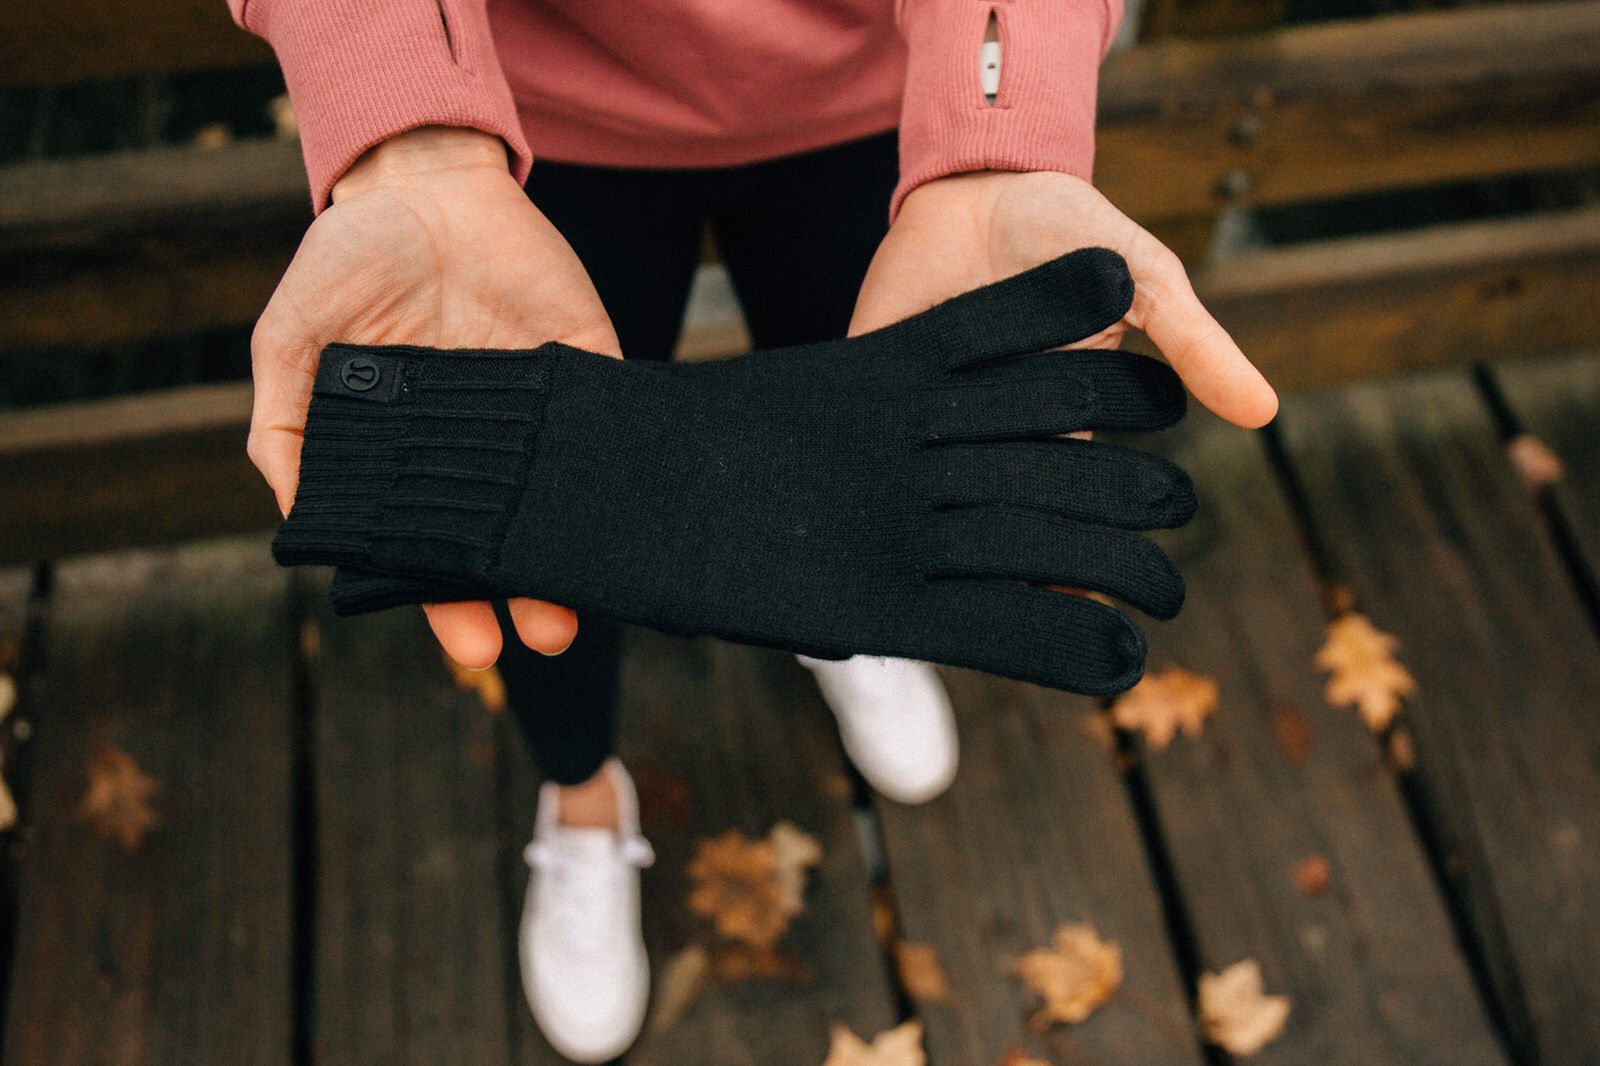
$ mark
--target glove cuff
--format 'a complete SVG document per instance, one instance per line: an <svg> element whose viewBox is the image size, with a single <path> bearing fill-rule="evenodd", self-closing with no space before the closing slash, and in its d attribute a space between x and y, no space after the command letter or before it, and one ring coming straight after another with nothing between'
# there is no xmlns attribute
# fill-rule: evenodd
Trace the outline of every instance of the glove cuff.
<svg viewBox="0 0 1600 1066"><path fill-rule="evenodd" d="M416 347L364 347L336 344L323 349L307 417L296 500L272 545L274 558L283 565L336 563L386 573L385 562L402 562L406 576L469 582L490 568L521 493L534 442L543 421L557 344L526 351L440 350Z"/></svg>

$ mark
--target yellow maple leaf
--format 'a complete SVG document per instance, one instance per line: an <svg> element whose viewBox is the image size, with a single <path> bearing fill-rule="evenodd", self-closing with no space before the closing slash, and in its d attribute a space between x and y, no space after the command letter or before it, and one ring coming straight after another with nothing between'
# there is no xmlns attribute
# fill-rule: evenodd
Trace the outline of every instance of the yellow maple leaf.
<svg viewBox="0 0 1600 1066"><path fill-rule="evenodd" d="M1325 697L1333 707L1355 705L1367 727L1375 733L1385 730L1399 711L1403 699L1415 695L1417 680L1393 657L1399 641L1375 627L1365 615L1352 611L1338 616L1328 626L1325 640L1313 661L1318 668L1330 674L1325 690Z"/></svg>
<svg viewBox="0 0 1600 1066"><path fill-rule="evenodd" d="M1050 947L1032 950L1019 958L1014 965L1016 975L1043 998L1044 1002L1030 1020L1035 1027L1043 1029L1055 1022L1076 1023L1083 1021L1113 995L1122 982L1122 959L1119 946L1112 942L1102 941L1090 925L1079 923L1063 923L1055 930Z"/></svg>
<svg viewBox="0 0 1600 1066"><path fill-rule="evenodd" d="M1205 720L1217 709L1219 691L1216 679L1173 666L1159 672L1147 674L1138 684L1115 700L1112 707L1113 720L1118 727L1130 730L1142 730L1149 745L1156 750L1165 748L1180 729L1188 736L1196 737L1201 734Z"/></svg>
<svg viewBox="0 0 1600 1066"><path fill-rule="evenodd" d="M755 948L771 948L785 934L793 918L802 912L806 871L820 862L822 852L815 838L786 822L779 822L764 839L751 840L735 829L700 842L687 870L694 884L688 901L691 911L711 919L720 935Z"/></svg>
<svg viewBox="0 0 1600 1066"><path fill-rule="evenodd" d="M922 1046L923 1027L920 1021L912 1020L877 1035L870 1044L863 1041L847 1026L835 1025L831 1032L831 1045L823 1066L925 1066L926 1056Z"/></svg>
<svg viewBox="0 0 1600 1066"><path fill-rule="evenodd" d="M444 658L458 689L476 693L486 710L497 713L505 710L507 698L505 684L497 667L492 665L480 670L473 670L463 666L446 654Z"/></svg>
<svg viewBox="0 0 1600 1066"><path fill-rule="evenodd" d="M951 997L951 991L946 974L932 945L924 943L898 941L895 945L895 957L900 980L908 996L914 1000L933 1002L948 1002Z"/></svg>
<svg viewBox="0 0 1600 1066"><path fill-rule="evenodd" d="M1245 959L1226 968L1220 973L1205 973L1200 977L1198 1002L1201 1026L1207 1040L1238 1056L1251 1056L1282 1033L1290 1012L1290 1001L1287 996L1263 994L1263 979L1259 963L1253 959Z"/></svg>
<svg viewBox="0 0 1600 1066"><path fill-rule="evenodd" d="M102 743L90 756L87 767L88 787L78 806L78 817L86 822L102 837L118 841L125 850L133 851L160 821L150 802L160 786L158 780L143 772L130 754L115 745Z"/></svg>

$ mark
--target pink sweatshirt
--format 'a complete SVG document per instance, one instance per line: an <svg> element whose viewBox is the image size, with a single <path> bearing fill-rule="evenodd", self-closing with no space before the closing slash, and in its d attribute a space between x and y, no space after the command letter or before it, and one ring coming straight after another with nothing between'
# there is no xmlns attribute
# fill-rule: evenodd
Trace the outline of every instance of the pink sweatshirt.
<svg viewBox="0 0 1600 1066"><path fill-rule="evenodd" d="M522 181L534 159L629 167L728 166L818 148L899 126L901 177L890 208L891 221L907 192L932 178L975 169L1056 170L1090 178L1098 68L1121 18L1123 0L228 0L236 20L275 48L297 114L315 207L321 211L336 180L364 151L392 135L424 125L468 126L498 135L508 144L514 173ZM992 106L982 94L978 55L993 11L1002 50L1000 89Z"/></svg>

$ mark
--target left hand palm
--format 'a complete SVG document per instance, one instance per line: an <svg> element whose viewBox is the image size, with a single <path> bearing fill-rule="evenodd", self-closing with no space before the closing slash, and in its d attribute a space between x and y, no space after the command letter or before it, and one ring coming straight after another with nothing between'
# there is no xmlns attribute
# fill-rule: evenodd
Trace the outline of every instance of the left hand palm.
<svg viewBox="0 0 1600 1066"><path fill-rule="evenodd" d="M1132 308L1120 323L1071 347L1114 348L1130 328L1142 328L1200 402L1227 420L1246 427L1264 426L1277 411L1277 397L1271 387L1199 301L1177 256L1082 180L1061 172L983 172L954 175L929 182L908 193L863 282L850 327L851 336L887 325L961 293L1017 273L1078 248L1098 245L1121 253L1135 282Z"/></svg>

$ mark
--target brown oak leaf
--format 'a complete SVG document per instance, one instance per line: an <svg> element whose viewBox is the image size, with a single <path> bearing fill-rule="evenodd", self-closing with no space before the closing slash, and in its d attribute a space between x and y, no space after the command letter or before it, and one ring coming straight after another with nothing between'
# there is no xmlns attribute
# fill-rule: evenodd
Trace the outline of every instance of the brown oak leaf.
<svg viewBox="0 0 1600 1066"><path fill-rule="evenodd" d="M1393 657L1399 642L1394 637L1376 628L1365 615L1352 611L1335 618L1329 625L1324 643L1314 657L1315 666L1330 674L1325 690L1326 699L1334 706L1356 705L1368 729L1380 733L1387 728L1400 709L1402 700L1415 694L1417 687L1416 679Z"/></svg>
<svg viewBox="0 0 1600 1066"><path fill-rule="evenodd" d="M895 958L901 982L908 996L915 1000L934 1002L948 1002L951 997L951 991L946 974L932 945L918 942L900 941L895 944Z"/></svg>
<svg viewBox="0 0 1600 1066"><path fill-rule="evenodd" d="M1083 1021L1114 994L1122 980L1122 958L1118 944L1100 940L1092 926L1080 923L1064 923L1055 930L1050 947L1032 950L1016 960L1013 972L1045 1001L1029 1020L1036 1028L1043 1029L1055 1022L1076 1023Z"/></svg>
<svg viewBox="0 0 1600 1066"><path fill-rule="evenodd" d="M78 808L78 816L103 838L117 840L126 851L133 851L160 821L150 802L160 786L157 780L140 769L131 755L115 745L103 742L92 752L87 765L88 786Z"/></svg>
<svg viewBox="0 0 1600 1066"><path fill-rule="evenodd" d="M1112 707L1113 720L1118 727L1129 730L1142 730L1149 745L1156 750L1164 749L1180 729L1188 736L1195 737L1201 734L1204 722L1217 708L1219 689L1215 679L1173 665L1162 671L1148 674L1130 690L1117 698Z"/></svg>
<svg viewBox="0 0 1600 1066"><path fill-rule="evenodd" d="M1050 1066L1046 1062L1032 1057L1025 1053L1020 1047L1010 1047L996 1066Z"/></svg>
<svg viewBox="0 0 1600 1066"><path fill-rule="evenodd" d="M1524 433L1513 438L1507 445L1507 455L1513 467L1526 489L1536 492L1560 481L1565 476L1564 466L1560 458L1538 437Z"/></svg>
<svg viewBox="0 0 1600 1066"><path fill-rule="evenodd" d="M1201 974L1198 999L1201 1026L1207 1040L1238 1056L1253 1055L1282 1032L1290 1012L1290 1000L1284 995L1264 995L1262 974L1258 961L1246 958L1226 968L1220 973Z"/></svg>
<svg viewBox="0 0 1600 1066"><path fill-rule="evenodd" d="M505 684L497 667L492 665L479 671L462 666L447 654L443 656L458 689L475 693L486 710L496 713L505 710L507 698Z"/></svg>
<svg viewBox="0 0 1600 1066"><path fill-rule="evenodd" d="M1327 890L1331 877L1331 870L1329 860L1323 854L1313 854L1295 862L1291 871L1291 877L1296 887L1303 895L1310 896L1320 895Z"/></svg>
<svg viewBox="0 0 1600 1066"><path fill-rule="evenodd" d="M922 1046L923 1027L920 1021L912 1020L877 1035L870 1044L863 1041L847 1026L837 1025L832 1028L830 1049L822 1066L925 1066L926 1056Z"/></svg>
<svg viewBox="0 0 1600 1066"><path fill-rule="evenodd" d="M756 948L771 948L784 935L794 917L802 912L806 870L821 861L821 850L815 839L786 822L779 822L766 838L752 841L735 829L700 842L687 870L694 884L689 899L690 910L712 920L719 935Z"/></svg>

